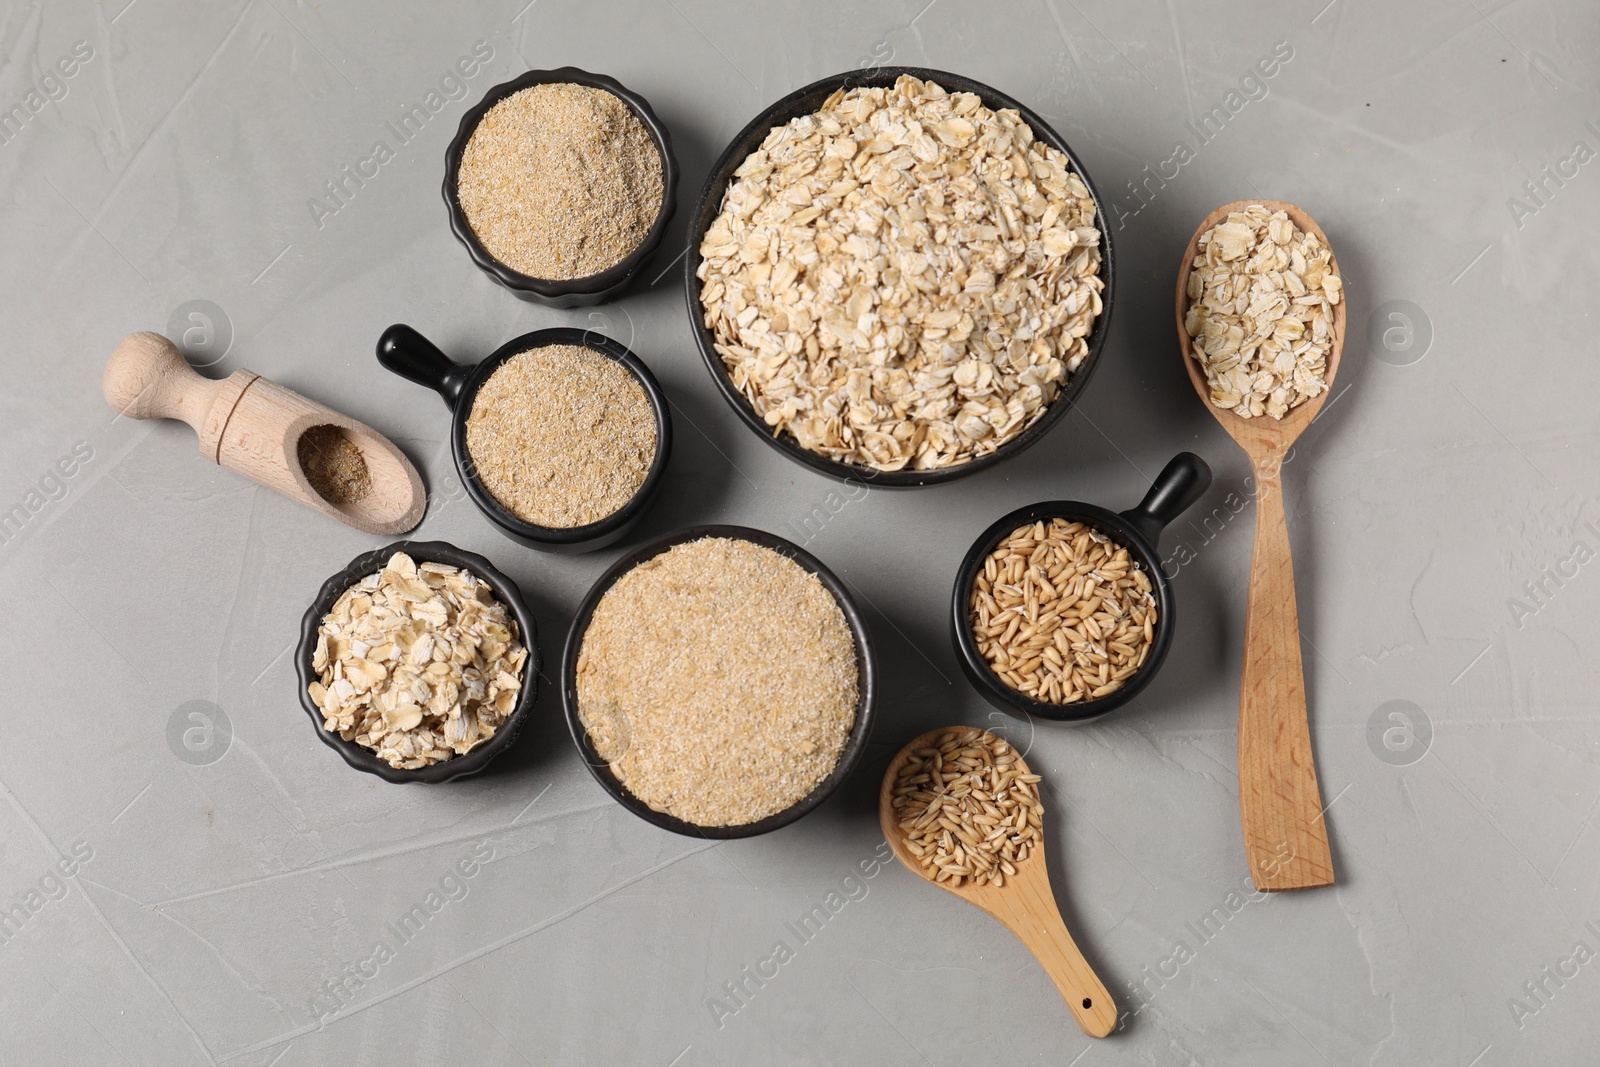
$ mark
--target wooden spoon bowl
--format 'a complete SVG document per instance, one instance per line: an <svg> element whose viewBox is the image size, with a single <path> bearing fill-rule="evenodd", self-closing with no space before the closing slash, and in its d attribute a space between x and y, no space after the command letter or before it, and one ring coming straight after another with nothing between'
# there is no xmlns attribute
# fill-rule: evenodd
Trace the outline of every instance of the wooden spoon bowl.
<svg viewBox="0 0 1600 1067"><path fill-rule="evenodd" d="M1223 205L1205 217L1185 249L1175 289L1175 315L1183 362L1193 386L1208 410L1251 459L1256 497L1256 526L1247 603L1239 717L1239 773L1241 814L1247 857L1254 884L1263 891L1332 885L1334 876L1310 741L1292 562L1281 489L1281 466L1292 444L1317 416L1331 391L1346 334L1346 300L1333 305L1332 339L1323 377L1327 388L1277 420L1267 415L1245 418L1213 404L1203 369L1193 355L1184 320L1189 307L1188 284L1201 236L1235 212L1255 204L1285 213L1302 232L1312 233L1330 249L1330 269L1340 273L1325 234L1308 214L1292 203L1269 200L1243 200Z"/></svg>
<svg viewBox="0 0 1600 1067"><path fill-rule="evenodd" d="M1016 873L1005 877L1004 885L969 883L957 886L937 881L908 848L893 805L894 786L902 767L918 749L936 746L938 737L957 727L942 727L911 740L890 762L882 782L879 801L880 823L886 840L899 861L910 871L987 912L1015 935L1044 968L1083 1031L1091 1037L1105 1037L1116 1027L1117 1009L1112 997L1078 949L1062 920L1050 886L1042 838L1035 838L1029 856L1016 866ZM1029 773L1019 753L1016 762L1022 773Z"/></svg>

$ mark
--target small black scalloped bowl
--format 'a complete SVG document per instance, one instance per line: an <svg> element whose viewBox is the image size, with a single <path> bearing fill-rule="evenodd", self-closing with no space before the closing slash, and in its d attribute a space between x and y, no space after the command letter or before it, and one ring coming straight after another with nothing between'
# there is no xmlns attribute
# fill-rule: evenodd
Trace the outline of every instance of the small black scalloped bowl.
<svg viewBox="0 0 1600 1067"><path fill-rule="evenodd" d="M1021 718L1036 718L1079 724L1096 720L1133 699L1153 678L1170 648L1175 621L1175 603L1170 580L1163 572L1157 547L1161 531L1199 499L1211 483L1210 467L1194 453L1183 452L1174 457L1158 476L1139 505L1119 514L1091 504L1075 501L1045 501L1018 509L993 522L974 542L961 562L952 595L951 626L957 656L965 676L995 708ZM969 620L969 595L975 580L995 546L1022 525L1058 518L1084 522L1126 547L1151 579L1157 610L1154 643L1144 664L1116 691L1100 699L1062 705L1036 701L1006 684L991 670L978 649Z"/></svg>
<svg viewBox="0 0 1600 1067"><path fill-rule="evenodd" d="M821 805L851 772L865 751L875 707L876 669L873 647L864 619L842 582L823 563L793 543L769 532L733 525L703 525L677 531L640 546L617 561L594 584L579 607L563 647L562 700L569 731L588 770L614 800L649 823L681 835L711 839L731 839L758 836L792 823ZM583 638L599 601L624 574L678 544L710 537L745 540L781 553L817 577L842 610L854 641L859 672L855 721L835 767L813 791L792 806L756 822L735 826L703 827L651 808L629 791L595 750L579 716L576 684L577 662Z"/></svg>
<svg viewBox="0 0 1600 1067"><path fill-rule="evenodd" d="M566 308L596 304L614 297L630 283L659 247L674 211L678 171L669 131L645 99L609 77L568 66L550 70L531 70L516 78L489 88L482 99L463 115L455 137L447 149L442 194L447 205L452 231L481 270L521 298L553 307ZM484 248L462 210L456 190L461 159L471 135L487 111L505 97L537 84L573 83L609 92L627 105L649 131L662 158L663 201L652 226L638 246L614 266L588 277L562 280L536 278L519 272L498 260Z"/></svg>
<svg viewBox="0 0 1600 1067"><path fill-rule="evenodd" d="M528 547L562 553L579 553L602 548L618 540L642 518L662 480L673 444L668 400L648 367L624 345L598 332L563 327L535 331L515 337L475 365L457 364L411 326L395 323L384 332L377 345L377 359L387 370L438 392L452 412L451 449L459 477L476 505L503 535ZM596 522L574 527L545 527L522 520L500 504L481 482L467 448L466 426L478 389L504 361L530 349L552 345L573 345L590 349L624 366L641 386L652 408L656 429L656 453L640 487L625 505Z"/></svg>
<svg viewBox="0 0 1600 1067"><path fill-rule="evenodd" d="M395 783L443 783L476 773L513 744L534 706L541 663L534 620L516 584L478 554L468 552L446 542L404 540L361 554L325 582L303 617L295 661L301 705L310 718L318 738L340 755L352 767ZM322 619L346 590L367 576L381 571L385 562L397 551L405 552L418 562L436 562L462 568L484 581L515 618L528 654L522 670L523 684L509 717L489 739L466 754L413 770L394 768L371 750L325 730L321 713L309 696L308 685L319 677L311 665Z"/></svg>
<svg viewBox="0 0 1600 1067"><path fill-rule="evenodd" d="M846 72L827 77L790 93L759 114L737 134L711 169L690 223L685 269L685 288L692 329L700 353L723 398L747 427L788 457L833 478L849 481L868 480L876 487L918 487L942 483L990 468L1036 444L1079 401L1097 366L1109 331L1115 286L1113 246L1104 204L1080 158L1036 112L996 89L964 76L926 68L894 66ZM738 167L763 141L772 128L816 111L836 90L868 86L888 86L907 73L921 80L932 80L949 92L972 92L990 109L1015 109L1032 130L1036 139L1064 153L1094 202L1100 237L1102 309L1086 337L1087 355L1039 420L987 455L960 464L928 470L884 471L843 463L802 447L789 432L775 434L734 384L714 347L713 333L705 327L698 270L702 261L699 249Z"/></svg>

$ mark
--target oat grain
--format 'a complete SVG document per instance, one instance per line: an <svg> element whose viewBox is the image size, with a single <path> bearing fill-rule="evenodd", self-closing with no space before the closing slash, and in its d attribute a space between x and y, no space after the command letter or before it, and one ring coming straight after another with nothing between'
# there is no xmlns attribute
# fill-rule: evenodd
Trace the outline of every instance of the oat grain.
<svg viewBox="0 0 1600 1067"><path fill-rule="evenodd" d="M980 655L1003 683L1037 701L1061 705L1102 698L1118 690L1146 661L1158 621L1152 582L1126 548L1085 523L1058 518L1018 527L993 549L974 580L969 599L969 619Z"/></svg>
<svg viewBox="0 0 1600 1067"><path fill-rule="evenodd" d="M1043 808L1037 786L1041 776L1029 773L1009 744L992 733L970 727L957 727L941 732L930 745L916 750L899 769L892 787L892 807L906 847L935 881L955 887L977 882L1000 887L1037 848L1042 831Z"/></svg>

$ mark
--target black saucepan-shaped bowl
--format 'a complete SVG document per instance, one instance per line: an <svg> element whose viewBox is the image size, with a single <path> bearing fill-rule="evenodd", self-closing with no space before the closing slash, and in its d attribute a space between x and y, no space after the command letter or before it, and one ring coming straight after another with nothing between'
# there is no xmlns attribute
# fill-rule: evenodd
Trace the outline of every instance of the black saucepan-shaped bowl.
<svg viewBox="0 0 1600 1067"><path fill-rule="evenodd" d="M1104 205L1080 158L1037 113L1003 93L975 80L947 72L915 67L894 66L846 72L825 78L789 94L758 115L734 138L711 170L690 223L685 272L687 301L693 332L702 356L724 399L751 430L790 458L827 475L844 480L865 480L882 487L917 487L941 483L993 467L1038 442L1081 397L1099 360L1109 329L1115 285L1113 248ZM1100 245L1103 309L1086 337L1087 356L1041 417L1014 438L984 456L960 464L928 470L883 471L837 461L802 447L790 433L775 434L734 384L715 349L713 332L704 325L699 268L701 242L720 210L735 171L775 127L817 110L836 90L868 86L889 86L906 74L936 83L950 93L973 92L990 110L1015 109L1032 130L1036 139L1064 153L1094 202Z"/></svg>
<svg viewBox="0 0 1600 1067"><path fill-rule="evenodd" d="M1162 530L1200 498L1212 482L1209 466L1194 453L1182 452L1167 464L1138 506L1119 514L1094 505L1075 501L1047 501L1020 508L998 519L977 538L961 563L952 595L951 625L958 661L969 680L994 707L1014 715L1077 723L1093 721L1131 700L1153 679L1170 647L1175 623L1175 603L1170 580L1163 572L1157 546ZM1007 685L993 672L980 654L970 622L970 593L989 553L1015 530L1027 524L1056 518L1084 522L1122 544L1151 580L1157 611L1152 647L1143 665L1117 690L1101 698L1068 704L1054 704L1035 700Z"/></svg>
<svg viewBox="0 0 1600 1067"><path fill-rule="evenodd" d="M566 553L584 552L607 546L622 537L644 514L666 470L672 441L669 407L665 394L645 364L621 343L593 331L564 328L541 329L512 339L474 366L455 363L412 327L397 323L386 330L377 344L377 358L384 367L409 380L438 391L452 412L451 445L457 471L470 497L501 533L528 547ZM497 501L480 480L467 448L466 424L479 388L505 360L531 349L554 344L585 347L621 364L642 387L655 416L656 452L645 478L633 497L618 510L593 523L567 528L539 526L517 517Z"/></svg>
<svg viewBox="0 0 1600 1067"><path fill-rule="evenodd" d="M318 738L339 754L350 766L395 783L442 783L477 773L514 743L534 705L541 664L534 620L516 584L481 556L445 542L399 541L360 555L325 582L304 616L295 661L301 705L310 717ZM367 576L379 572L396 551L404 552L417 562L434 562L462 568L485 582L516 619L520 639L529 652L522 668L522 685L510 715L490 738L464 755L413 770L395 768L367 748L324 729L322 714L310 698L308 685L319 678L312 665L320 624L341 595Z"/></svg>
<svg viewBox="0 0 1600 1067"><path fill-rule="evenodd" d="M447 150L443 191L452 230L479 268L522 299L562 308L596 304L618 295L634 278L659 247L674 211L678 171L669 131L646 100L612 78L571 67L532 71L488 89L483 98L463 115L458 131ZM526 275L499 261L483 247L459 203L457 181L463 153L480 120L500 100L534 84L574 83L610 92L628 106L652 136L662 160L663 201L654 222L641 243L617 264L595 275L570 280L541 279Z"/></svg>
<svg viewBox="0 0 1600 1067"><path fill-rule="evenodd" d="M563 706L571 735L590 773L617 802L653 825L687 836L715 839L744 838L766 833L793 822L820 806L850 773L860 759L868 740L875 703L876 669L872 643L862 615L841 581L820 561L786 539L763 531L735 525L702 525L678 531L647 543L622 557L597 580L580 605L564 646L561 683ZM640 564L659 555L675 545L710 537L744 540L774 550L814 574L834 598L843 613L854 640L859 672L855 720L835 768L810 794L788 808L753 823L718 827L699 826L650 807L628 790L593 746L578 713L577 664L582 642L597 605L617 580Z"/></svg>

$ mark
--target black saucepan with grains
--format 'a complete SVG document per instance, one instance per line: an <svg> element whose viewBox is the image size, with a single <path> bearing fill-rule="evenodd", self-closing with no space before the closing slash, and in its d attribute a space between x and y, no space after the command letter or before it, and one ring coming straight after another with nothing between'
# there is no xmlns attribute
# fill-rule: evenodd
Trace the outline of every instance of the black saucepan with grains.
<svg viewBox="0 0 1600 1067"><path fill-rule="evenodd" d="M1009 714L1072 722L1092 721L1126 703L1150 682L1171 646L1175 600L1156 547L1162 530L1203 495L1211 480L1211 470L1201 458L1185 451L1169 462L1136 508L1120 513L1078 501L1046 501L1015 510L990 525L976 540L962 561L952 594L951 621L954 644L964 673L990 703Z"/></svg>

